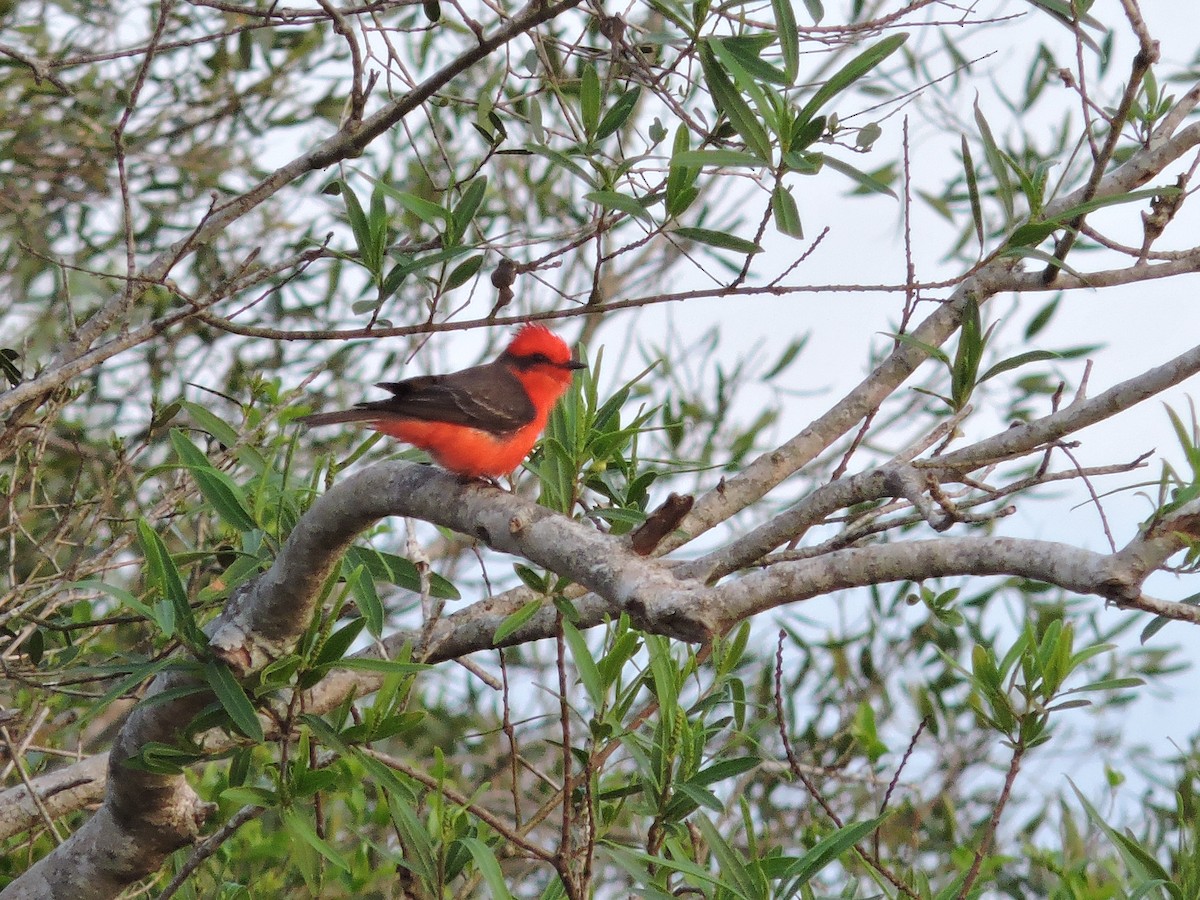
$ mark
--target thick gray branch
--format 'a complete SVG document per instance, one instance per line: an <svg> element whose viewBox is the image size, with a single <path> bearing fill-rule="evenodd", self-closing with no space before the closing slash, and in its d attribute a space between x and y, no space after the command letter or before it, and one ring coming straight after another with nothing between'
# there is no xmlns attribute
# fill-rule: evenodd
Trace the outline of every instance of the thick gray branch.
<svg viewBox="0 0 1200 900"><path fill-rule="evenodd" d="M1111 557L1049 542L1003 538L946 538L837 551L815 559L779 564L713 588L679 575L681 568L633 554L620 541L514 495L477 483L465 483L437 469L383 462L330 489L301 519L270 571L238 593L211 627L213 649L238 665L254 669L289 650L309 622L325 581L354 537L384 515L410 515L474 536L498 549L523 556L594 591L576 601L581 627L591 627L626 612L646 631L689 640L704 640L759 612L849 587L957 575L1020 575L1107 598L1120 604L1197 622L1196 610L1141 597L1141 581L1200 532L1200 503L1181 509ZM181 776L146 774L121 765L151 740L172 744L211 696L204 691L166 703L139 706L125 723L110 755L105 805L77 833L4 891L3 897L107 897L158 867L169 852L193 839L211 807L200 802ZM429 644L431 662L496 647L495 630L516 608L487 599L438 622ZM320 698L306 708L318 712L375 687L371 675L337 670L312 692ZM554 635L556 611L550 604L505 643L522 643ZM417 640L416 632L389 635L382 651L394 655ZM169 672L152 682L150 695L186 684L183 674Z"/></svg>
<svg viewBox="0 0 1200 900"><path fill-rule="evenodd" d="M1050 443L1115 415L1179 383L1200 372L1200 347L1196 347L1157 367L1118 384L1091 399L1078 398L1067 407L1029 423L1017 424L995 435L954 452L909 463L891 464L820 486L793 507L685 568L687 574L705 577L721 577L750 564L834 512L853 505L905 493L899 482L902 470L916 466L941 483L957 480L983 467L1046 447Z"/></svg>

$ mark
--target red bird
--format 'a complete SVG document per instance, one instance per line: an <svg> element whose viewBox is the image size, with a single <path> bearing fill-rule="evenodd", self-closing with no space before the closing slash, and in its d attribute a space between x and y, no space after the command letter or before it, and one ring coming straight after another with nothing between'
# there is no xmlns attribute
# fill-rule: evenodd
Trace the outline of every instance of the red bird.
<svg viewBox="0 0 1200 900"><path fill-rule="evenodd" d="M427 451L440 466L457 475L475 478L494 478L511 473L528 455L547 422L552 407L570 385L573 372L586 366L572 359L569 346L543 326L530 323L519 330L504 352L495 361L449 374L418 377L376 385L393 393L388 399L360 403L350 410L304 416L299 421L311 426L358 422Z"/></svg>

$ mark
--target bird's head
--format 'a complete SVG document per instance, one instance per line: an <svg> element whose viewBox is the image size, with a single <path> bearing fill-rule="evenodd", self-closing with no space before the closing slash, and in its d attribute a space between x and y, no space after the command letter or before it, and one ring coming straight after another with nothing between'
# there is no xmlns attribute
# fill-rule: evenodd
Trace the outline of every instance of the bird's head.
<svg viewBox="0 0 1200 900"><path fill-rule="evenodd" d="M519 330L505 351L502 358L519 373L546 379L565 388L569 384L574 371L585 367L585 364L575 361L567 344L543 325L537 324L527 324Z"/></svg>

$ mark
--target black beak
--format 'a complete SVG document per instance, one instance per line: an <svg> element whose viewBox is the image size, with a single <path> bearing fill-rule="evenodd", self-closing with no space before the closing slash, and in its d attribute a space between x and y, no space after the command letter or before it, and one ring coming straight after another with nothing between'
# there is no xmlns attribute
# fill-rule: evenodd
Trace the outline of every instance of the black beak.
<svg viewBox="0 0 1200 900"><path fill-rule="evenodd" d="M587 368L587 364L579 361L571 360L564 364L567 369L578 370Z"/></svg>

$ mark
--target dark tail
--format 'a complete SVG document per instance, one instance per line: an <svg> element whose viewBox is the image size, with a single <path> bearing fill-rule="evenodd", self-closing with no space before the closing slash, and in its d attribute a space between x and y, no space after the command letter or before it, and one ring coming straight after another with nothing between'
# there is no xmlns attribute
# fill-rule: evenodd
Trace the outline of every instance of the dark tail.
<svg viewBox="0 0 1200 900"><path fill-rule="evenodd" d="M378 420L379 412L363 409L352 409L326 413L321 413L305 416L295 420L307 426L312 427L357 422L365 422Z"/></svg>

